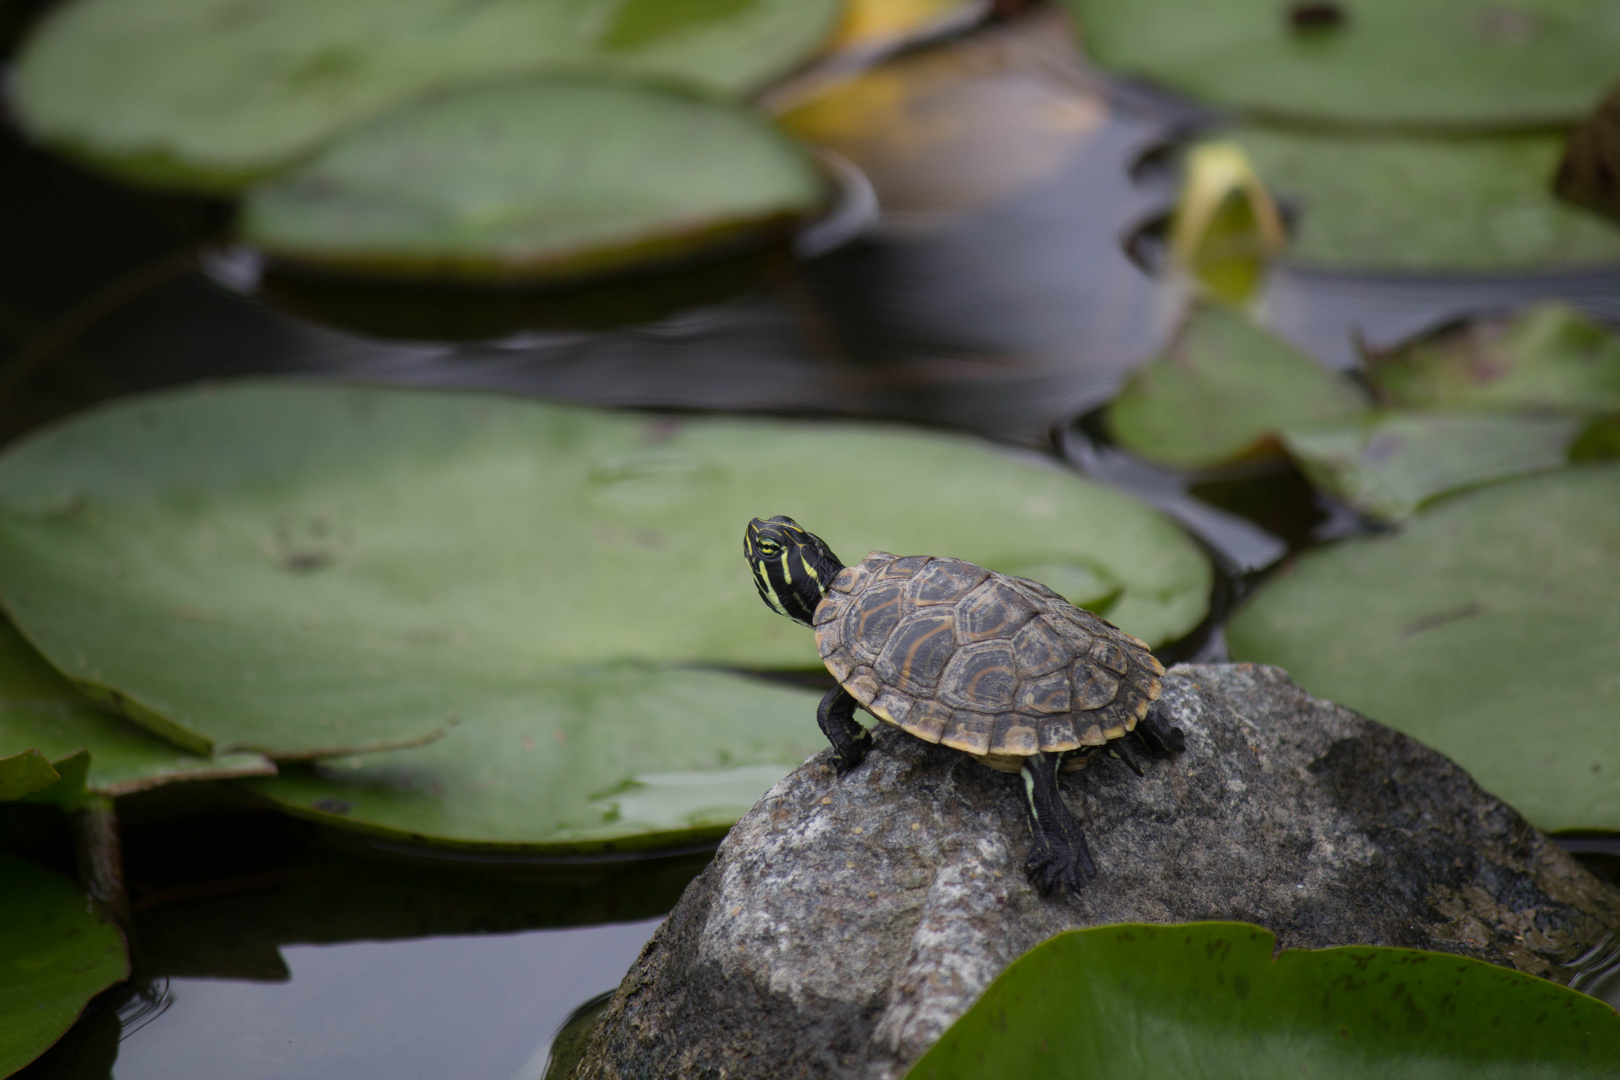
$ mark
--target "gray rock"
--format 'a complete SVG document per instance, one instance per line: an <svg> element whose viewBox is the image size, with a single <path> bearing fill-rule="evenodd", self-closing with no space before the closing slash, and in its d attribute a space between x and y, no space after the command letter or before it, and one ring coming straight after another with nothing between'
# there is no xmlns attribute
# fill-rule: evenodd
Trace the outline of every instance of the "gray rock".
<svg viewBox="0 0 1620 1080"><path fill-rule="evenodd" d="M1071 928L1130 921L1243 920L1271 928L1285 948L1377 943L1458 953L1567 982L1567 965L1620 925L1620 891L1602 883L1439 753L1357 714L1305 694L1278 669L1248 664L1179 667L1166 678L1165 697L1188 742L1184 756L1152 765L1142 780L1111 758L1065 777L1065 794L1087 828L1100 876L1082 895L1042 900L1020 872L1030 839L1017 778L993 772L966 756L884 727L867 762L840 780L821 754L784 779L737 825L634 965L591 1036L579 1078L895 1077L903 1073L1014 959L1047 937Z"/></svg>

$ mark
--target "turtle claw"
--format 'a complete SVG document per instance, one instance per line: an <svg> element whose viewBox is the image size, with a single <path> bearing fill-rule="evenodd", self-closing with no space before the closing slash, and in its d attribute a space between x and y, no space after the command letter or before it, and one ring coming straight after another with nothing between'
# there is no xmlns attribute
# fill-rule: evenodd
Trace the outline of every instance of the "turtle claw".
<svg viewBox="0 0 1620 1080"><path fill-rule="evenodd" d="M1041 895L1047 896L1061 889L1078 894L1086 883L1098 876L1095 867L1083 846L1061 850L1049 845L1037 843L1032 849L1025 863L1025 869L1029 882Z"/></svg>
<svg viewBox="0 0 1620 1080"><path fill-rule="evenodd" d="M1063 755L1056 753L1040 753L1025 759L1023 775L1033 842L1024 867L1029 881L1043 896L1061 888L1078 893L1086 882L1097 876L1081 826L1066 806L1059 789L1058 774Z"/></svg>
<svg viewBox="0 0 1620 1080"><path fill-rule="evenodd" d="M865 759L873 744L872 735L863 732L862 737L852 739L843 745L836 747L834 751L834 765L837 776L841 777L860 765Z"/></svg>

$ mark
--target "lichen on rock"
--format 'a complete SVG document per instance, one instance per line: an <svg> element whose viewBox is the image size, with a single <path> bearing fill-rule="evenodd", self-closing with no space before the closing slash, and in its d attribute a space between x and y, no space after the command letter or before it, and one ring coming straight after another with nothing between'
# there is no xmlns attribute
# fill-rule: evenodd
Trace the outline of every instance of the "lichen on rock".
<svg viewBox="0 0 1620 1080"><path fill-rule="evenodd" d="M1441 754L1347 709L1310 697L1277 668L1242 664L1177 667L1165 679L1164 697L1188 744L1184 755L1151 764L1142 780L1106 756L1064 779L1066 797L1086 827L1101 876L1080 895L1041 899L1020 871L1030 839L1017 778L995 773L968 757L885 727L865 763L840 779L824 752L775 786L734 829L636 962L595 1029L575 1077L585 1080L666 1076L897 1078L1021 953L1062 930L1119 922L1248 921L1270 928L1285 948L1375 943L1467 955L1565 983L1566 965L1620 926L1620 897Z"/></svg>

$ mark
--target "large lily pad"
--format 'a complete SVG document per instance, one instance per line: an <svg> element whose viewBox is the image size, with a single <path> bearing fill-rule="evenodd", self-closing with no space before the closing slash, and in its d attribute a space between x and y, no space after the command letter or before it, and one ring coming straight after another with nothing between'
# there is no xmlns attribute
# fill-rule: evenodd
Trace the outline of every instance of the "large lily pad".
<svg viewBox="0 0 1620 1080"><path fill-rule="evenodd" d="M811 54L833 30L841 6L834 0L491 0L471 6L458 0L273 0L245 5L236 0L81 0L59 6L46 17L17 61L14 102L25 125L41 140L139 180L186 187L227 190L286 168L350 127L434 91L498 77L584 67L665 76L728 92L753 88Z"/></svg>
<svg viewBox="0 0 1620 1080"><path fill-rule="evenodd" d="M1292 568L1269 581L1227 627L1233 658L1281 665L1305 688L1397 728L1451 756L1482 784L1544 830L1620 827L1620 651L1620 465L1591 465L1491 486L1444 501L1416 517L1399 534L1355 539L1301 557Z"/></svg>
<svg viewBox="0 0 1620 1080"><path fill-rule="evenodd" d="M1380 413L1360 424L1284 432L1284 445L1314 483L1358 509L1384 519L1408 517L1430 499L1469 487L1563 467L1582 425L1572 417L1482 413Z"/></svg>
<svg viewBox="0 0 1620 1080"><path fill-rule="evenodd" d="M260 754L234 753L212 758L190 753L99 707L50 666L10 623L0 618L0 754L28 751L51 772L51 785L69 780L60 791L51 791L41 782L10 797L25 795L62 802L86 793L118 796L181 780L220 779L273 774L276 768ZM0 760L0 801L6 798L4 780L6 763L24 755Z"/></svg>
<svg viewBox="0 0 1620 1080"><path fill-rule="evenodd" d="M1357 0L1353 3L1283 4L1268 0L1065 0L1076 11L1087 51L1103 66L1150 79L1204 101L1274 115L1344 123L1459 126L1571 123L1583 117L1615 79L1620 32L1613 0L1518 0L1509 6L1489 0Z"/></svg>
<svg viewBox="0 0 1620 1080"><path fill-rule="evenodd" d="M1365 136L1247 128L1230 135L1246 148L1260 176L1278 197L1294 202L1299 211L1288 259L1307 267L1399 272L1520 271L1620 264L1620 225L1555 199L1549 185L1561 152L1561 138L1550 133L1443 139Z"/></svg>
<svg viewBox="0 0 1620 1080"><path fill-rule="evenodd" d="M1388 352L1368 357L1368 379L1382 400L1393 406L1412 408L1524 408L1594 412L1620 410L1620 337L1563 302L1547 301L1514 314L1473 320L1449 327Z"/></svg>
<svg viewBox="0 0 1620 1080"><path fill-rule="evenodd" d="M1206 922L1175 925L1123 924L1066 932L1035 947L1007 968L908 1073L909 1080L949 1080L993 1075L1157 1080L1164 1077L1332 1077L1339 1080L1396 1076L1464 1080L1480 1077L1558 1080L1613 1078L1620 1055L1620 1014L1604 1003L1552 983L1476 960L1420 950L1360 946L1275 952L1276 937L1261 927L1240 923Z"/></svg>
<svg viewBox="0 0 1620 1080"><path fill-rule="evenodd" d="M326 761L243 785L300 816L409 842L564 852L594 852L665 846L720 836L775 783L811 754L827 745L814 720L820 694L732 674L628 667L569 672L537 672L519 688L480 701L477 715L431 746Z"/></svg>
<svg viewBox="0 0 1620 1080"><path fill-rule="evenodd" d="M954 555L1007 571L1085 583L1085 592L1119 593L1108 618L1154 644L1188 633L1205 614L1212 571L1193 543L1159 512L1044 460L996 451L972 439L856 424L641 416L471 394L255 384L179 392L100 408L18 444L0 461L0 600L54 666L140 722L196 751L251 748L279 757L319 757L422 740L513 695L540 694L538 671L617 658L769 668L819 669L813 636L760 604L741 554L741 532L749 517L789 511L852 562L873 548Z"/></svg>
<svg viewBox="0 0 1620 1080"><path fill-rule="evenodd" d="M1120 445L1145 459L1178 467L1197 467L1218 464L1260 451L1286 428L1311 426L1357 418L1369 409L1365 396L1343 376L1330 371L1256 325L1238 311L1220 303L1195 307L1164 353L1133 374L1107 412L1109 428Z"/></svg>
<svg viewBox="0 0 1620 1080"><path fill-rule="evenodd" d="M823 185L810 156L767 122L739 107L651 87L576 78L555 78L467 90L400 110L342 138L310 162L248 194L241 220L243 237L275 257L368 274L463 280L572 276L681 255L785 228L822 201Z"/></svg>
<svg viewBox="0 0 1620 1080"><path fill-rule="evenodd" d="M8 1076L42 1054L69 1029L92 997L128 976L130 968L123 936L111 919L72 882L15 856L0 853L0 1004L0 1076Z"/></svg>

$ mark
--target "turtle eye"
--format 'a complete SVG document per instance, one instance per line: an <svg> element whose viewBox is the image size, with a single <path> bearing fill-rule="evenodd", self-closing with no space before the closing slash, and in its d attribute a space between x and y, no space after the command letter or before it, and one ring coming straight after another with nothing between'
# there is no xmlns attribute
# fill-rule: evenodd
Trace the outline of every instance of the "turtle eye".
<svg viewBox="0 0 1620 1080"><path fill-rule="evenodd" d="M768 558L773 558L780 554L782 549L780 544L768 539L759 541L759 550L761 555Z"/></svg>

